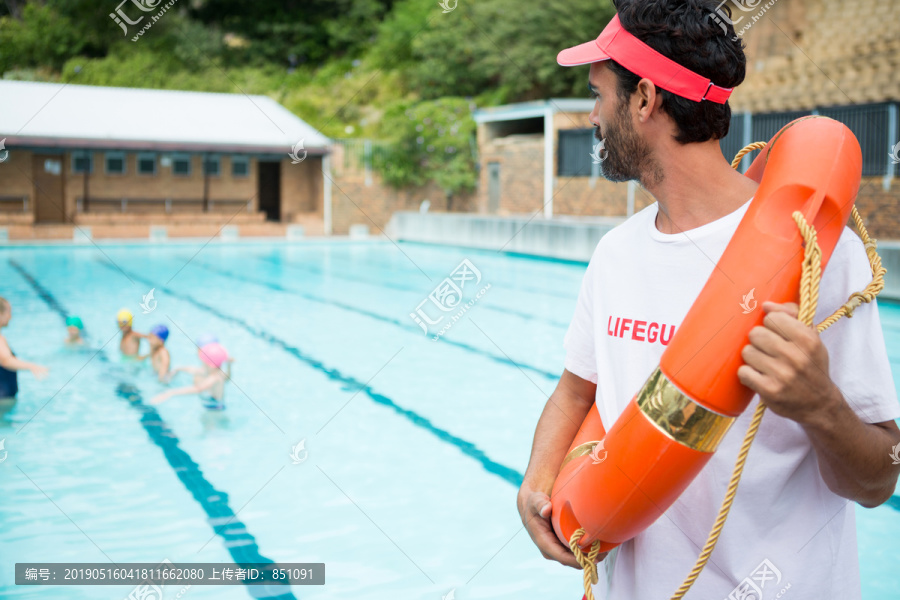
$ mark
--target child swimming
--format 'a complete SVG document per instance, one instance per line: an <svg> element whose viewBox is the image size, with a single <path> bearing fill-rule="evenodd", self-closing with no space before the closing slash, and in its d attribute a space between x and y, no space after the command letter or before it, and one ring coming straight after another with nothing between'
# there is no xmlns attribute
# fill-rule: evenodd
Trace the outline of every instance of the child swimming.
<svg viewBox="0 0 900 600"><path fill-rule="evenodd" d="M117 314L116 320L122 335L120 343L120 350L123 356L129 358L138 358L140 343L140 339L148 337L145 335L132 330L133 316L129 310L123 308Z"/></svg>
<svg viewBox="0 0 900 600"><path fill-rule="evenodd" d="M14 399L18 391L17 372L21 370L29 370L37 379L41 379L48 374L48 368L40 365L22 360L16 357L9 346L4 336L0 332L0 399ZM0 330L8 325L12 316L12 308L9 302L4 298L0 296Z"/></svg>
<svg viewBox="0 0 900 600"><path fill-rule="evenodd" d="M149 356L151 360L151 364L153 369L157 374L160 381L165 380L169 374L170 360L170 355L165 345L170 330L164 325L160 324L153 327L147 336L148 342L150 346L150 354L139 357L142 361Z"/></svg>
<svg viewBox="0 0 900 600"><path fill-rule="evenodd" d="M224 385L229 376L222 368L230 360L224 347L217 343L210 343L198 349L198 355L204 367L179 367L171 371L168 380L177 373L182 371L194 374L194 385L169 390L156 396L149 402L153 405L158 405L175 396L195 393L200 394L204 407L211 410L224 410Z"/></svg>
<svg viewBox="0 0 900 600"><path fill-rule="evenodd" d="M77 316L68 316L65 323L67 328L68 336L64 342L68 345L82 345L84 341L82 334L84 327L81 318Z"/></svg>
<svg viewBox="0 0 900 600"><path fill-rule="evenodd" d="M207 345L214 343L219 344L220 341L217 335L213 333L203 333L194 340L195 345L199 348L202 348ZM232 363L234 362L234 358L229 356L226 360L223 369L226 373L227 377L230 378L231 374Z"/></svg>

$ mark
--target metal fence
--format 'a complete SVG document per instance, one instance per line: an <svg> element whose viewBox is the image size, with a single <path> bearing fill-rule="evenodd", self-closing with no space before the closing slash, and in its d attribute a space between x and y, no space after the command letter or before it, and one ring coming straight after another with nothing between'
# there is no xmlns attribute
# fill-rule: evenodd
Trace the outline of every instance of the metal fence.
<svg viewBox="0 0 900 600"><path fill-rule="evenodd" d="M862 176L897 176L899 167L891 159L892 147L900 141L900 131L898 127L898 103L878 103L873 104L825 107L807 111L791 111L756 114L742 113L733 115L728 135L719 142L726 158L730 159L745 145L754 141L768 141L787 123L797 118L810 115L820 115L829 117L846 124L860 142L863 159ZM741 165L742 171L746 170L759 151L748 154Z"/></svg>
<svg viewBox="0 0 900 600"><path fill-rule="evenodd" d="M900 142L900 128L898 124L899 102L816 108L812 110L750 114L752 113L733 113L728 135L720 141L723 153L728 160L732 159L742 147L754 141L768 141L787 123L803 116L820 115L829 117L846 124L859 140L863 158L862 176L897 176L900 172L900 166L894 162L891 156L894 146ZM559 130L558 163L557 175L561 177L596 176L591 154L594 146L593 129ZM745 156L740 169L744 172L759 152L755 151Z"/></svg>
<svg viewBox="0 0 900 600"><path fill-rule="evenodd" d="M369 139L334 139L333 142L343 148L343 159L341 167L345 170L360 170L371 171L372 167L373 161L380 157L383 157L386 152L387 145L383 142Z"/></svg>

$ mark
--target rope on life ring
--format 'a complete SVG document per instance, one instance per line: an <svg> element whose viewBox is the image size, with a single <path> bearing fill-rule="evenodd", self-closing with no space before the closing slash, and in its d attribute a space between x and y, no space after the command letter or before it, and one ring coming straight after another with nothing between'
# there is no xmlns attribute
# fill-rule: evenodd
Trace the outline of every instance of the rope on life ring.
<svg viewBox="0 0 900 600"><path fill-rule="evenodd" d="M677 591L672 595L671 600L681 600L690 589L708 562L721 534L736 495L750 448L760 427L766 408L761 400L755 411L740 449L730 481L719 512L706 542L693 568ZM821 250L817 242L817 233L813 225L809 224L799 211L795 211L792 216L804 241L804 254L800 287L800 299L798 319L807 326L812 326L817 307L822 270L821 265ZM843 317L852 317L853 311L862 304L872 302L883 289L885 269L877 252L877 241L870 237L863 221L854 205L851 214L857 232L864 244L872 273L872 279L863 291L852 293L847 302L816 326L817 332L822 332ZM572 534L569 545L584 571L584 587L586 600L594 600L592 585L598 582L596 558L599 554L600 540L593 541L589 552L583 552L577 543L585 533L584 528L580 528ZM745 154L765 147L767 142L755 142L746 146L738 152L731 164L736 170Z"/></svg>

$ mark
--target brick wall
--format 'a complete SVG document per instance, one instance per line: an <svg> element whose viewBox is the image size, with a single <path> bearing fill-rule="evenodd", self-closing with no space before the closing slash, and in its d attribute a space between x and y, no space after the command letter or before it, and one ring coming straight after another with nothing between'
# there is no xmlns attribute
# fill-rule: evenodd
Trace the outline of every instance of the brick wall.
<svg viewBox="0 0 900 600"><path fill-rule="evenodd" d="M157 173L153 175L141 175L137 173L137 153L125 153L126 172L122 174L107 174L105 170L105 152L93 152L93 172L87 176L88 196L95 199L147 198L172 199L202 199L204 191L201 156L193 156L191 160L192 170L189 176L174 175L169 167L163 167L157 161ZM34 156L43 154L25 150L13 150L0 166L0 196L28 196L33 213L34 203ZM213 200L252 200L252 210L256 211L256 160L251 158L249 175L245 177L233 177L231 171L231 157L226 155L220 158L220 175L209 177L208 199ZM70 219L76 214L76 200L85 195L85 174L72 173L72 154L67 152L53 156L61 161L63 182L63 199L66 217Z"/></svg>
<svg viewBox="0 0 900 600"><path fill-rule="evenodd" d="M430 211L447 212L447 200L443 191L433 183L422 187L397 190L385 184L377 172L371 172L367 175L364 168L352 159L345 160L344 148L336 143L332 155L332 215L333 233L339 235L348 233L350 225L361 224L368 226L371 233L376 234L385 227L393 212L400 210L418 210L423 200L428 199L431 204ZM452 200L451 212L471 212L475 206L475 195L455 195Z"/></svg>
<svg viewBox="0 0 900 600"><path fill-rule="evenodd" d="M496 162L499 166L500 188L499 208L495 213L501 215L531 213L541 210L544 202L543 197L544 142L542 134L511 135L485 142L480 147L480 162L479 185L477 197L477 212L489 213L489 164Z"/></svg>
<svg viewBox="0 0 900 600"><path fill-rule="evenodd" d="M767 112L900 99L900 79L897 75L900 41L897 24L900 20L900 2L893 0L778 0L744 35L748 68L745 82L735 90L730 103L735 111ZM735 11L734 18L745 17L735 25L743 28L756 13Z"/></svg>
<svg viewBox="0 0 900 600"><path fill-rule="evenodd" d="M500 164L500 201L497 215L532 213L542 211L544 202L544 134L525 134L489 139L487 127L481 124L478 131L481 169L475 206L479 213L489 213L489 163ZM560 177L556 175L558 168L558 154L554 152L553 161L554 184L553 191L553 215L622 216L627 213L627 184L612 183L601 177ZM592 129L588 113L575 113L559 112L554 115L554 148L558 148L559 129ZM639 210L653 201L647 193L638 189L635 195L635 211Z"/></svg>
<svg viewBox="0 0 900 600"><path fill-rule="evenodd" d="M122 174L106 174L105 169L105 152L93 152L93 171L88 177L88 198L116 199L123 198L202 199L204 194L204 179L201 155L191 155L191 174L185 176L173 174L172 167L162 166L159 153L157 157L157 172L153 175L142 175L137 173L137 153L126 153L126 172ZM209 177L208 198L212 200L256 200L256 159L250 159L249 177L233 177L231 173L231 156L223 155L220 159L220 175ZM70 215L74 213L77 198L84 196L84 174L71 173L72 160L71 153L64 154L66 178L65 185L66 212Z"/></svg>
<svg viewBox="0 0 900 600"><path fill-rule="evenodd" d="M322 158L318 156L309 156L299 164L292 164L291 160L286 158L281 161L281 212L282 220L286 222L298 222L312 214L322 217L323 193L323 185Z"/></svg>
<svg viewBox="0 0 900 600"><path fill-rule="evenodd" d="M172 214L163 213L159 205L143 210L135 201L128 205L125 213L120 213L118 206L97 203L88 207L88 213L77 213L77 199L85 196L85 174L72 174L72 152L51 155L62 165L63 199L66 221L92 227L97 237L146 237L151 223L169 226L171 235L205 236L216 232L223 220L223 210L233 216L231 224L239 225L249 235L258 230L284 231L270 223L263 228L264 215L258 211L258 159L251 158L247 177L232 176L231 155L220 155L220 174L208 178L208 197L213 203L209 215L200 213L197 202L178 210L177 200L201 200L205 191L201 155L191 156L191 174L186 176L175 175L170 167L162 166L157 153L157 172L153 175L137 174L137 153L125 152L125 174L107 174L105 167L105 152L92 152L93 168L88 177L88 198L93 199L173 199ZM323 190L322 157L311 156L295 166L287 157L281 161L281 180L282 222L302 223L310 235L323 234L322 212ZM14 149L0 165L0 197L27 196L30 200L28 213L11 211L13 203L4 203L0 218L0 226L16 226L10 232L13 239L29 239L38 234L22 229L34 223L34 169L42 166L34 164L35 152ZM237 204L215 205L216 200L251 200L251 211L245 213ZM54 228L54 235L70 238L69 228Z"/></svg>
<svg viewBox="0 0 900 600"><path fill-rule="evenodd" d="M16 197L27 196L29 200L29 211L24 214L19 212L15 213L0 213L0 219L4 218L8 221L14 221L18 223L33 221L33 184L31 178L33 155L30 151L13 149L9 152L5 161L0 164L0 197ZM8 208L12 209L13 205L11 203Z"/></svg>
<svg viewBox="0 0 900 600"><path fill-rule="evenodd" d="M883 190L883 178L878 178L864 178L860 190L856 203L857 209L862 217L871 235L877 239L900 239L900 181L895 179L889 190Z"/></svg>

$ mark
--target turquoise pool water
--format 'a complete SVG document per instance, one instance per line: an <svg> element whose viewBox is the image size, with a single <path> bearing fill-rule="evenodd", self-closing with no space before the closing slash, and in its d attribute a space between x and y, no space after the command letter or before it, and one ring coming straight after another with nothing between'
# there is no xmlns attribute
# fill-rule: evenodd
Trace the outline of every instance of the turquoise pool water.
<svg viewBox="0 0 900 600"><path fill-rule="evenodd" d="M12 301L14 317L4 333L19 356L51 366L51 375L40 382L21 374L19 402L0 418L0 432L7 454L0 466L0 598L122 599L133 587L32 587L12 585L14 562L232 562L236 560L326 563L327 584L277 592L265 597L406 599L441 598L454 589L456 598L580 598L580 576L543 559L533 547L515 511L515 493L528 459L534 425L563 365L563 337L585 266L409 243L312 243L301 244L190 244L4 249L0 255L0 294ZM145 368L119 362L114 314L123 306L132 310L138 332L164 322L171 329L168 345L175 365L198 364L192 339L214 331L235 358L225 414L209 414L195 397L176 398L155 409L145 403L163 388ZM900 588L900 497L874 510L858 509L861 568L865 600L895 599ZM454 271L465 285L466 312L434 341L456 310L444 314L427 298ZM900 307L884 304L882 314L896 380L900 381ZM64 313L82 317L94 352L64 349ZM266 594L243 586L193 586L183 598L247 598ZM418 306L429 319L448 315L425 334L413 317ZM140 304L152 288L155 292L146 315ZM433 297L452 305L452 295Z"/></svg>

